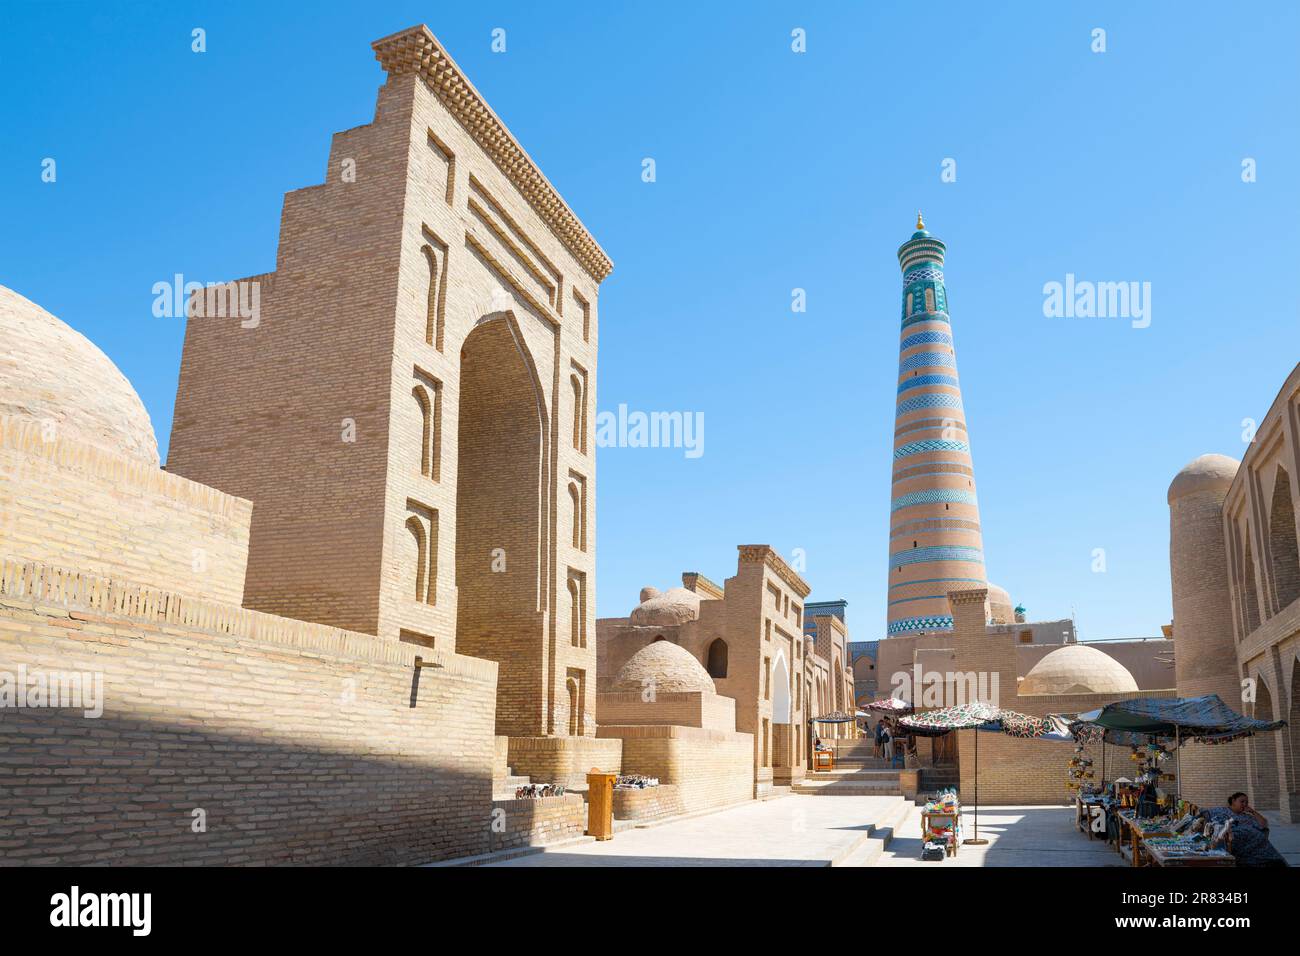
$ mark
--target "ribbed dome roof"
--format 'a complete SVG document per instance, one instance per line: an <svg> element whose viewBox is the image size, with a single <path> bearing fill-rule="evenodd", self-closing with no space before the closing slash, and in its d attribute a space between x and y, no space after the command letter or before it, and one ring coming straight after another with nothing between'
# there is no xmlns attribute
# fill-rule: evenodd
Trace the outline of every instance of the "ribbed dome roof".
<svg viewBox="0 0 1300 956"><path fill-rule="evenodd" d="M671 626L698 619L701 599L699 595L682 587L674 587L665 592L659 593L652 588L643 589L642 594L651 594L630 614L630 623L639 626Z"/></svg>
<svg viewBox="0 0 1300 956"><path fill-rule="evenodd" d="M1195 459L1189 463L1178 473L1169 487L1167 499L1170 504L1177 498L1200 491L1226 491L1235 476L1240 465L1239 461L1228 456L1217 454L1206 454Z"/></svg>
<svg viewBox="0 0 1300 956"><path fill-rule="evenodd" d="M667 640L652 642L632 656L620 670L614 682L614 690L640 692L651 686L659 693L703 692L716 693L715 683L706 670L689 652Z"/></svg>
<svg viewBox="0 0 1300 956"><path fill-rule="evenodd" d="M1036 664L1019 684L1018 691L1020 695L1053 695L1093 693L1097 694L1133 692L1139 689L1130 672L1116 660L1102 651L1084 644L1067 644L1048 654Z"/></svg>
<svg viewBox="0 0 1300 956"><path fill-rule="evenodd" d="M157 466L160 460L155 435L146 409L129 382L108 357L86 337L40 307L10 289L0 286L0 415L40 424L53 421L57 437L64 437Z"/></svg>

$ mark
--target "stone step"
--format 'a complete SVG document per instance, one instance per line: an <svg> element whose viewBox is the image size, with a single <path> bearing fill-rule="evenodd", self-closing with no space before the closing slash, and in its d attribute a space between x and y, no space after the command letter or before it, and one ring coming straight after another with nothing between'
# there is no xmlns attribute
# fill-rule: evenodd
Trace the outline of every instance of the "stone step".
<svg viewBox="0 0 1300 956"><path fill-rule="evenodd" d="M883 813L879 822L873 824L869 837L853 850L847 857L831 865L846 867L874 866L908 817L911 804L899 797L898 802Z"/></svg>
<svg viewBox="0 0 1300 956"><path fill-rule="evenodd" d="M841 781L817 783L804 782L792 788L794 793L804 795L846 796L883 795L901 795L901 789L898 780L881 780L877 781Z"/></svg>

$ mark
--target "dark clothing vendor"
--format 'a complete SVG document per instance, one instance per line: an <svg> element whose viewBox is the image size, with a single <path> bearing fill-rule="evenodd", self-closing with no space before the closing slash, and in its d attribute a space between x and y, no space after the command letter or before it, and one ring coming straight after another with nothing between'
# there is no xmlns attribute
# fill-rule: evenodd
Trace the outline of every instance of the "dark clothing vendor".
<svg viewBox="0 0 1300 956"><path fill-rule="evenodd" d="M1266 819L1250 805L1247 795L1239 792L1229 797L1228 806L1203 810L1200 816L1218 826L1230 818L1231 824L1228 848L1239 866L1288 866L1287 862L1269 841L1269 825Z"/></svg>

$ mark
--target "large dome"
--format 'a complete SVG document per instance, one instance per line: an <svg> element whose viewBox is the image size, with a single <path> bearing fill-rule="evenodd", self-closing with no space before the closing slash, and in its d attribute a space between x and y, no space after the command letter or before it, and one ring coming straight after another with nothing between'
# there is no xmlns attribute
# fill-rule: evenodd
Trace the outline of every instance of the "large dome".
<svg viewBox="0 0 1300 956"><path fill-rule="evenodd" d="M650 643L632 656L620 670L614 682L615 691L641 692L652 686L656 692L665 693L699 692L716 693L715 684L706 670L692 654L666 639Z"/></svg>
<svg viewBox="0 0 1300 956"><path fill-rule="evenodd" d="M1202 491L1227 491L1241 463L1235 459L1221 454L1206 454L1195 459L1189 463L1176 475L1169 488L1167 498L1169 503L1182 496Z"/></svg>
<svg viewBox="0 0 1300 956"><path fill-rule="evenodd" d="M159 460L156 439L149 416L134 389L109 358L87 338L35 304L4 286L0 286L0 415L39 424L53 421L56 435L158 466Z"/></svg>
<svg viewBox="0 0 1300 956"><path fill-rule="evenodd" d="M651 588L642 589L643 601L631 612L630 621L634 626L672 626L698 619L701 599L699 595L682 587L674 587L665 592L660 593Z"/></svg>
<svg viewBox="0 0 1300 956"><path fill-rule="evenodd" d="M1082 644L1067 644L1049 653L1036 664L1019 684L1018 693L1023 696L1030 695L1103 694L1133 692L1139 689L1130 672L1116 660L1101 650Z"/></svg>

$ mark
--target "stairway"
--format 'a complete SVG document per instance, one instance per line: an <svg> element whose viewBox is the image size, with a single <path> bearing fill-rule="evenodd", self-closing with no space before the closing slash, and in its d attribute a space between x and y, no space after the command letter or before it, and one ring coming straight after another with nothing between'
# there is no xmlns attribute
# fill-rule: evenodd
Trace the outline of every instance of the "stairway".
<svg viewBox="0 0 1300 956"><path fill-rule="evenodd" d="M528 776L520 776L514 774L513 768L507 768L507 774L504 783L500 792L494 794L494 799L514 799L517 788L531 783L531 778Z"/></svg>
<svg viewBox="0 0 1300 956"><path fill-rule="evenodd" d="M862 867L875 865L898 831L906 821L912 808L911 804L899 796L896 801L889 805L880 816L878 822L873 823L869 835L844 856L832 862L833 867Z"/></svg>
<svg viewBox="0 0 1300 956"><path fill-rule="evenodd" d="M844 796L886 796L901 795L898 770L848 767L842 766L833 771L808 774L803 781L792 787L792 793L808 795Z"/></svg>

